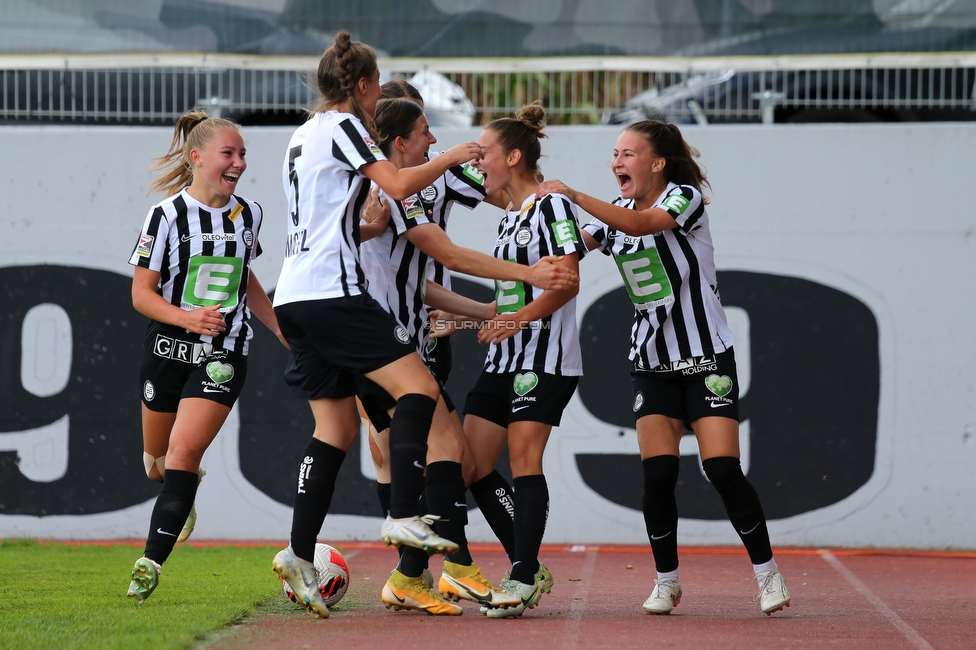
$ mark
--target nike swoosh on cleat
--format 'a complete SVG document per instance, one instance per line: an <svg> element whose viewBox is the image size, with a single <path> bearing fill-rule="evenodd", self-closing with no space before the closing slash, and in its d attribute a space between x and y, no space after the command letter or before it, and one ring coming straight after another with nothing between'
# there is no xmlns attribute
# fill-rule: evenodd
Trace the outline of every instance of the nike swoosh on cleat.
<svg viewBox="0 0 976 650"><path fill-rule="evenodd" d="M177 537L177 535L172 533L167 532L161 529L162 528L157 528L157 529L156 533L170 536Z"/></svg>
<svg viewBox="0 0 976 650"><path fill-rule="evenodd" d="M401 603L405 603L405 598L403 598L399 597L396 593L391 591L391 592L395 599L399 601Z"/></svg>

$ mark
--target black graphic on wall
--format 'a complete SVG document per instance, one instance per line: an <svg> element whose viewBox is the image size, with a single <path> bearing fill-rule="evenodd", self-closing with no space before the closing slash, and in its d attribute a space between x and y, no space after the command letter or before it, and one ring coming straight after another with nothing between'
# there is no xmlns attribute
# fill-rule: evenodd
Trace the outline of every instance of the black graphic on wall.
<svg viewBox="0 0 976 650"><path fill-rule="evenodd" d="M749 389L740 406L740 419L750 421L750 465L748 477L761 496L767 517L778 520L840 502L867 482L873 472L876 450L880 376L878 329L874 315L862 302L843 292L807 280L761 273L729 271L718 273L724 305L744 308L750 322L751 378ZM581 320L581 339L585 373L579 385L579 395L586 408L597 418L614 426L634 428L633 397L627 357L633 308L623 287L606 294L591 306ZM642 475L639 455L579 454L576 461L585 484L609 500L636 510L641 510ZM727 518L721 500L700 473L695 457L682 457L677 497L680 516L693 519L718 520Z"/></svg>
<svg viewBox="0 0 976 650"><path fill-rule="evenodd" d="M44 265L0 268L0 447L7 448L4 437L47 426L67 416L68 427L67 470L59 480L31 481L20 471L18 450L0 451L0 514L35 515L91 514L119 510L145 501L158 493L159 485L146 478L142 462L140 395L138 381L140 351L147 321L131 308L130 291L131 279L115 273L84 268ZM37 305L52 304L62 308L69 318L72 341L70 376L65 387L57 394L41 397L26 390L21 380L23 327L26 314Z"/></svg>

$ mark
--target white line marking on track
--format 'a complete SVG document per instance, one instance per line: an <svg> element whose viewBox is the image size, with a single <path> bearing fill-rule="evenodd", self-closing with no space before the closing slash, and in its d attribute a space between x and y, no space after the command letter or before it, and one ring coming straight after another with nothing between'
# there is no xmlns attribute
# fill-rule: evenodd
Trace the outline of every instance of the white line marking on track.
<svg viewBox="0 0 976 650"><path fill-rule="evenodd" d="M568 649L578 648L580 626L583 613L586 607L588 588L592 580L598 553L598 547L590 547L584 551L586 555L579 577L579 582L575 592L567 621L562 635L563 641L553 646ZM579 552L583 549L574 547L573 551Z"/></svg>
<svg viewBox="0 0 976 650"><path fill-rule="evenodd" d="M883 617L897 629L917 648L924 650L934 650L932 646L916 631L908 624L879 597L875 594L852 572L837 558L827 551L819 551L820 556L844 577L858 592L868 600Z"/></svg>

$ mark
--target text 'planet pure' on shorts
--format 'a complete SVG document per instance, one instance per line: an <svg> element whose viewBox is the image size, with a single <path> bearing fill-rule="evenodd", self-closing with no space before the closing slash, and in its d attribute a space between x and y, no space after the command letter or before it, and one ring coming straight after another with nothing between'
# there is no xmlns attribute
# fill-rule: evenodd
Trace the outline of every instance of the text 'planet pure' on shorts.
<svg viewBox="0 0 976 650"><path fill-rule="evenodd" d="M648 371L631 372L634 398L633 409L636 420L649 415L661 415L681 420L687 425L702 417L716 416L739 420L739 391L734 352L730 349L716 355L668 363Z"/></svg>
<svg viewBox="0 0 976 650"><path fill-rule="evenodd" d="M575 392L579 380L579 376L562 376L532 371L501 373L482 372L465 401L465 415L475 415L507 428L511 422L524 421L538 422L555 426L559 425L563 411Z"/></svg>
<svg viewBox="0 0 976 650"><path fill-rule="evenodd" d="M406 331L368 293L356 296L289 303L276 307L275 311L281 331L291 349L288 365L285 372L285 381L299 399L342 398L357 394L355 376L374 371L416 351Z"/></svg>
<svg viewBox="0 0 976 650"><path fill-rule="evenodd" d="M172 413L177 412L180 399L197 398L210 400L231 408L241 393L247 374L247 357L221 349L214 350L210 344L188 339L190 335L184 329L153 322L147 333L140 370L140 382L143 402L150 411Z"/></svg>

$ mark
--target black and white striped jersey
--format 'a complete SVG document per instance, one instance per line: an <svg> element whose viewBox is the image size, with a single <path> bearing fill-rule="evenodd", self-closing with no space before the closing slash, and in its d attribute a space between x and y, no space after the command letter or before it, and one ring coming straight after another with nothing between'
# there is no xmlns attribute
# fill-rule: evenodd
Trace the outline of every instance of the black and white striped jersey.
<svg viewBox="0 0 976 650"><path fill-rule="evenodd" d="M581 255L584 251L579 230L576 206L562 194L550 194L538 199L530 195L519 209L507 213L500 223L493 253L496 258L531 266L545 256L577 254ZM582 365L576 316L576 301L575 297L554 313L530 324L515 335L499 343L489 345L484 370L493 373L503 373L527 370L557 375L582 376ZM514 313L539 297L543 290L518 281L496 281L497 314Z"/></svg>
<svg viewBox="0 0 976 650"><path fill-rule="evenodd" d="M210 343L216 348L247 354L252 331L246 301L250 261L261 254L258 237L263 215L260 204L234 195L224 208L212 208L194 200L185 189L151 208L128 263L161 273L159 293L169 303L188 311L219 304L228 328L220 336L188 335L199 336L200 341Z"/></svg>
<svg viewBox="0 0 976 650"><path fill-rule="evenodd" d="M664 363L720 353L732 347L734 339L720 301L708 217L700 192L695 187L670 183L653 207L665 209L675 219L676 227L667 231L641 237L628 236L596 219L584 226L584 231L595 238L604 253L613 256L635 309L630 356L637 370L652 369ZM633 200L617 198L613 204L633 209Z"/></svg>
<svg viewBox="0 0 976 650"><path fill-rule="evenodd" d="M276 306L292 302L358 295L365 291L365 278L359 259L359 214L368 196L369 184L358 171L363 165L386 159L359 119L348 113L329 111L317 113L295 131L289 143L283 167L283 184L288 202L289 218L283 265L275 290L274 302Z"/></svg>
<svg viewBox="0 0 976 650"><path fill-rule="evenodd" d="M426 224L435 224L445 230L452 206L457 203L473 210L484 198L483 176L469 164L453 167L422 191L400 202L394 201L381 192L391 211L390 227L381 235L362 244L361 249L362 261L367 277L369 294L394 315L400 325L404 327L422 354L429 333L423 326L427 319L425 300L427 278L450 289L450 272L429 257L407 239L406 234L411 228ZM433 158L440 154L432 153L428 157Z"/></svg>

